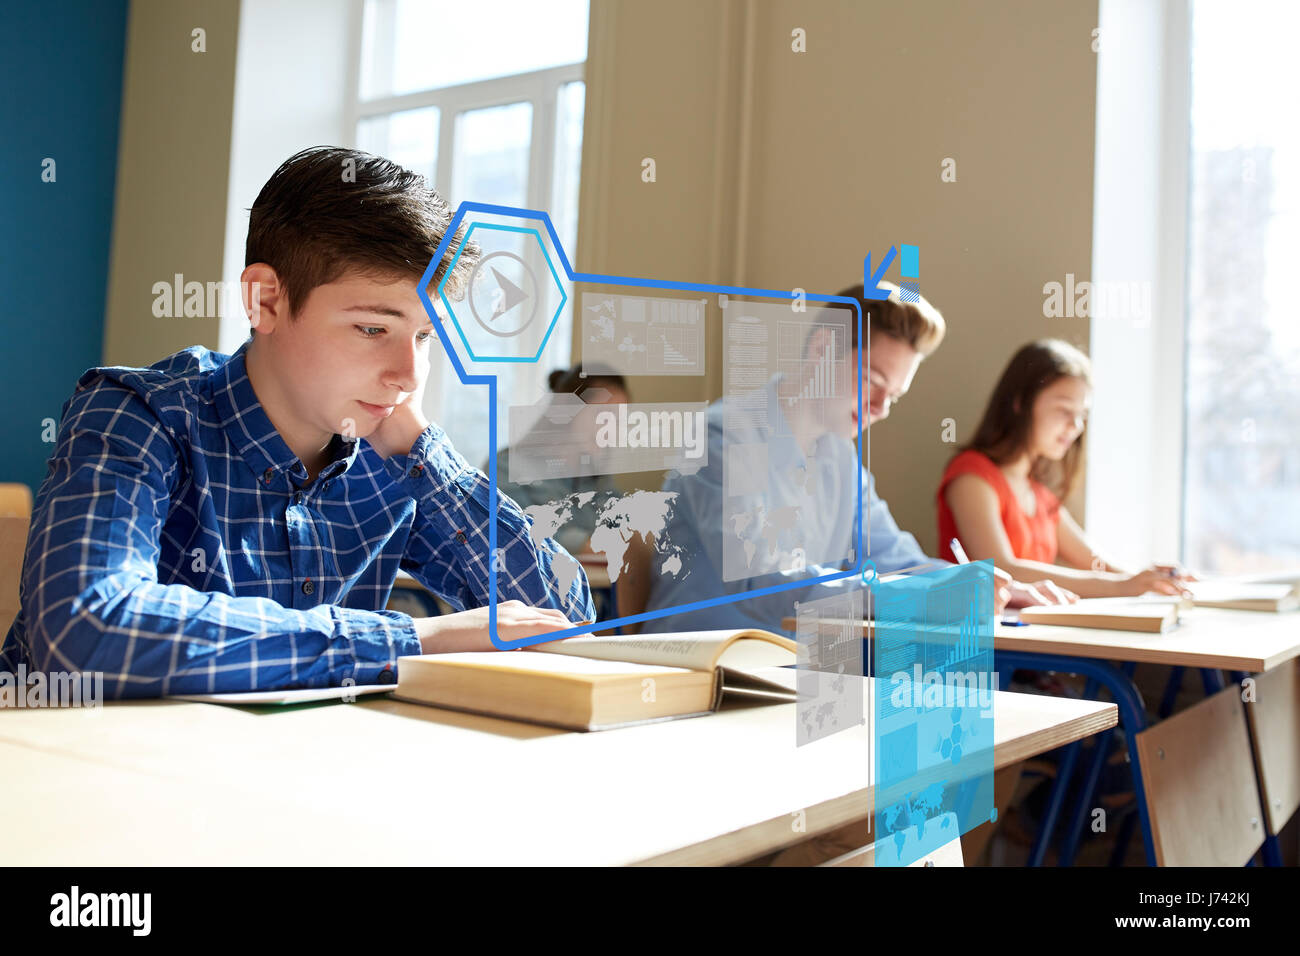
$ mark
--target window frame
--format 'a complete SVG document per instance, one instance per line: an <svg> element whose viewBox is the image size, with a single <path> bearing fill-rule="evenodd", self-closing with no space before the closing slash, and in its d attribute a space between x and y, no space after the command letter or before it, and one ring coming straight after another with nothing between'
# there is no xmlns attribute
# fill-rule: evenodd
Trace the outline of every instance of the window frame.
<svg viewBox="0 0 1300 956"><path fill-rule="evenodd" d="M343 118L349 147L358 147L358 126L365 119L387 116L408 110L431 107L439 109L439 126L433 188L455 208L465 198L451 195L456 119L462 112L528 102L532 110L525 208L551 213L550 206L555 181L559 94L568 83L585 82L586 61L545 68L541 70L363 100L361 90L366 0L351 0L351 18L349 62ZM434 420L441 420L446 382L438 371L442 363L435 362L425 397L425 412ZM391 43L395 31L386 28L378 40ZM572 342L565 342L564 365L571 361ZM512 378L522 371L517 368L508 370ZM384 51L380 48L375 55L383 57ZM564 250L572 258L575 250Z"/></svg>
<svg viewBox="0 0 1300 956"><path fill-rule="evenodd" d="M1186 395L1191 117L1191 14L1187 4L1100 0L1094 171L1092 282L1126 282L1148 275L1152 288L1150 321L1143 327L1110 318L1089 319L1090 353L1093 359L1094 403L1090 419L1085 506L1089 538L1123 565L1136 568L1183 557L1187 408Z"/></svg>

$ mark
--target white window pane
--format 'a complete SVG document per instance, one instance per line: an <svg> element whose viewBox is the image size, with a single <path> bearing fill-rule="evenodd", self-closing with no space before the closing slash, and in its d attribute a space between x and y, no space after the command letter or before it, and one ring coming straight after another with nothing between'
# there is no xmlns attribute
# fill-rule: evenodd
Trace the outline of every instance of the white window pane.
<svg viewBox="0 0 1300 956"><path fill-rule="evenodd" d="M552 188L552 198L549 212L564 249L571 260L575 257L579 194L578 190L581 160L585 97L585 83L578 81L561 86L557 99L556 122L556 150Z"/></svg>
<svg viewBox="0 0 1300 956"><path fill-rule="evenodd" d="M588 0L455 0L367 0L363 26L362 99L369 99L455 85L586 61Z"/></svg>
<svg viewBox="0 0 1300 956"><path fill-rule="evenodd" d="M1192 173L1189 212L1186 483L1184 505L1184 560L1192 566L1221 574L1300 565L1300 322L1296 322L1291 277L1300 254L1300 125L1294 121L1295 61L1292 42L1300 30L1300 5L1241 0L1199 0L1193 7L1192 90Z"/></svg>
<svg viewBox="0 0 1300 956"><path fill-rule="evenodd" d="M358 124L357 148L389 159L425 177L430 187L434 186L438 148L439 110L435 106L362 119Z"/></svg>
<svg viewBox="0 0 1300 956"><path fill-rule="evenodd" d="M523 102L469 111L456 115L451 187L454 204L470 201L527 208L533 104ZM489 412L484 388L470 388L450 379L445 382L442 409L444 426L463 455L477 466L485 461L489 450L488 436ZM474 237L485 255L502 250L523 257L535 275L543 275L536 251L536 243L527 243L521 233L497 230L476 230ZM506 421L507 407L518 386L519 370L499 365L492 369L498 377L498 422ZM514 354L519 340L502 339L501 354ZM525 376L535 371L531 368L522 371ZM498 442L505 442L506 436L498 435Z"/></svg>
<svg viewBox="0 0 1300 956"><path fill-rule="evenodd" d="M532 114L532 103L523 102L465 112L456 116L451 191L456 204L466 200L522 207L527 205Z"/></svg>

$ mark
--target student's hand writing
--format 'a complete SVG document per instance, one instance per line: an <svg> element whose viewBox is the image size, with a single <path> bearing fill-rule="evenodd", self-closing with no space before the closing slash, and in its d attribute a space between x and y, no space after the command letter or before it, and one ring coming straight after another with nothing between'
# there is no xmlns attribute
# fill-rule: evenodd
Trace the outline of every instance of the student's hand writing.
<svg viewBox="0 0 1300 956"><path fill-rule="evenodd" d="M1175 580L1181 583L1191 582L1195 582L1199 580L1195 575L1184 569L1176 565L1162 565L1158 564L1153 566L1153 570L1158 571Z"/></svg>
<svg viewBox="0 0 1300 956"><path fill-rule="evenodd" d="M1045 579L1034 583L1027 583L1013 580L1008 586L1011 596L1007 606L1014 608L1073 603L1078 600L1078 594L1061 587L1050 580Z"/></svg>
<svg viewBox="0 0 1300 956"><path fill-rule="evenodd" d="M995 592L994 596L995 610L995 616L1000 616L1007 606L1011 598L1011 593L1009 586L1013 580L1010 575L1006 572L994 567L993 572L995 579Z"/></svg>
<svg viewBox="0 0 1300 956"><path fill-rule="evenodd" d="M1007 572L994 567L994 574L996 583L995 596L995 614L999 615L1008 607L1014 608L1041 605L1073 603L1078 600L1078 595L1048 580L1028 584L1015 580Z"/></svg>
<svg viewBox="0 0 1300 956"><path fill-rule="evenodd" d="M1191 593L1184 585L1184 578L1172 577L1163 567L1153 567L1126 578L1122 577L1117 581L1117 594L1123 596L1137 596L1153 591L1161 594L1190 597Z"/></svg>
<svg viewBox="0 0 1300 956"><path fill-rule="evenodd" d="M421 643L421 651L426 654L465 651L487 651L496 650L489 633L489 611L486 606L439 617L416 619L416 631ZM559 611L548 608L535 608L515 599L497 604L497 636L501 641L512 642L542 634L564 630L576 626Z"/></svg>
<svg viewBox="0 0 1300 956"><path fill-rule="evenodd" d="M1069 604L1076 603L1079 599L1079 595L1072 591L1059 585L1050 579L1046 579L1032 583L1034 588L1049 598L1049 603L1056 604Z"/></svg>
<svg viewBox="0 0 1300 956"><path fill-rule="evenodd" d="M994 604L995 602L995 617L1000 616L1007 607L1011 597L1011 593L1008 587L999 584L995 589Z"/></svg>

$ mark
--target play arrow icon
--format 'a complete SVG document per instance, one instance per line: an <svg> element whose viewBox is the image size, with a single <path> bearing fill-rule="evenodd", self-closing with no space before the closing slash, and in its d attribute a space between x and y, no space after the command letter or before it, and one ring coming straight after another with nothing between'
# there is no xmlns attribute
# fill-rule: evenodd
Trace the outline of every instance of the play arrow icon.
<svg viewBox="0 0 1300 956"><path fill-rule="evenodd" d="M491 269L496 279L498 286L498 292L494 295L493 310L488 321L492 321L517 306L527 298L527 294L518 286L505 277L496 267L492 266Z"/></svg>

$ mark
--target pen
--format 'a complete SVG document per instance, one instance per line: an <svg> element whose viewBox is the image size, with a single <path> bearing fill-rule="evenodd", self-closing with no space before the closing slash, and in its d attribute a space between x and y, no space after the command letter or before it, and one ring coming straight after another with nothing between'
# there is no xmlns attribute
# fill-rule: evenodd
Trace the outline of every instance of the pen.
<svg viewBox="0 0 1300 956"><path fill-rule="evenodd" d="M969 559L957 538L953 537L949 543L950 549L957 560L958 564L969 564ZM1028 626L1027 622L1023 622L1017 618L1001 618L1001 623L1005 626L1021 627Z"/></svg>

